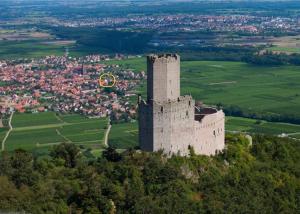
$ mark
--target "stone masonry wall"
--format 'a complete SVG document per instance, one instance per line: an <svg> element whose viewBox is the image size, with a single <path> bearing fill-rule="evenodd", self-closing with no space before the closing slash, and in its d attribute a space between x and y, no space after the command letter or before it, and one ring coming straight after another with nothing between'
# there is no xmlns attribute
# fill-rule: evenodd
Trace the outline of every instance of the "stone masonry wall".
<svg viewBox="0 0 300 214"><path fill-rule="evenodd" d="M225 120L225 116L223 112L224 111L219 111L213 114L204 115L206 116L200 121L202 122L196 121L194 121L195 137L195 141L193 147L195 151L196 154L211 155L215 155L216 152L221 151L224 149L225 145L224 143L225 139L225 126L224 128Z"/></svg>
<svg viewBox="0 0 300 214"><path fill-rule="evenodd" d="M188 155L189 152L188 147L189 145L193 144L194 128L194 102L191 96L186 96L184 97L180 97L175 101L170 102L162 104L155 103L153 106L154 111L153 116L153 137L154 151L163 150L165 154L169 155L173 154Z"/></svg>

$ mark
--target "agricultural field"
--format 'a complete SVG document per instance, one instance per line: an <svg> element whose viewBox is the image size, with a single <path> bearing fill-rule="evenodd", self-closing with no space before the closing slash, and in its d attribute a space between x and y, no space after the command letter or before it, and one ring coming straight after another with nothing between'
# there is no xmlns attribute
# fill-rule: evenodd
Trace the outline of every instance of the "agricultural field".
<svg viewBox="0 0 300 214"><path fill-rule="evenodd" d="M221 103L224 105L236 105L247 111L262 113L285 114L300 116L300 93L299 95L300 86L298 83L300 79L300 67L294 66L270 67L262 67L254 66L239 62L203 62L198 61L194 62L183 62L183 71L181 77L182 94L187 94L191 93L196 100L200 100L208 104L214 104Z"/></svg>
<svg viewBox="0 0 300 214"><path fill-rule="evenodd" d="M52 35L47 32L38 31L31 29L20 29L16 30L0 30L0 59L19 58L34 58L52 55L64 55L66 47L71 47L77 42L70 40L57 40L54 35Z"/></svg>
<svg viewBox="0 0 300 214"><path fill-rule="evenodd" d="M133 148L138 145L138 123L136 122L132 123L127 123L117 124L113 124L109 135L108 142L109 145L119 149Z"/></svg>
<svg viewBox="0 0 300 214"><path fill-rule="evenodd" d="M59 117L58 117L52 112L46 112L42 114L15 114L12 120L12 126L15 128L29 128L33 126L48 126L52 124L54 124L56 125L62 122Z"/></svg>
<svg viewBox="0 0 300 214"><path fill-rule="evenodd" d="M103 142L108 120L104 119L89 119L79 115L57 115L51 111L47 113L31 114L16 114L13 118L13 130L5 143L5 150L10 151L19 148L32 151L43 154L48 152L52 146L64 142L71 142L91 149L91 153L95 156L100 156L105 146ZM273 123L269 122L237 117L226 117L226 130L236 132L259 133L275 135L280 135L284 134L287 136L300 139L300 125L296 125L284 123ZM138 122L129 123L113 124L108 139L108 144L120 150L137 147L138 143ZM0 128L0 140L2 141L8 129Z"/></svg>
<svg viewBox="0 0 300 214"><path fill-rule="evenodd" d="M300 139L300 125L289 124L287 123L273 123L265 121L255 120L246 118L234 117L226 117L226 131L248 132L249 133L258 133L274 135L281 135L283 134L289 136L289 137L298 138Z"/></svg>
<svg viewBox="0 0 300 214"><path fill-rule="evenodd" d="M135 72L144 71L146 71L146 59L145 57L141 57L139 58L131 58L124 60L111 60L104 62L105 64L110 65L116 65L116 64L120 66L124 69L131 69Z"/></svg>
<svg viewBox="0 0 300 214"><path fill-rule="evenodd" d="M6 128L0 128L0 141L1 143L4 138L6 134L7 130Z"/></svg>
<svg viewBox="0 0 300 214"><path fill-rule="evenodd" d="M295 53L300 54L300 47L285 47L276 46L266 49L275 53L284 53L291 54Z"/></svg>
<svg viewBox="0 0 300 214"><path fill-rule="evenodd" d="M183 61L181 64L181 94L191 94L196 100L200 100L206 104L210 104L214 105L220 103L227 106L232 105L238 106L245 111L273 114L278 115L283 114L294 115L300 118L300 87L299 83L300 79L300 66L255 66L240 62L208 61ZM146 70L145 58L139 58L135 60L130 59L117 63L123 66L137 70ZM140 87L138 91L146 95L146 87Z"/></svg>
<svg viewBox="0 0 300 214"><path fill-rule="evenodd" d="M32 114L18 114L14 115L12 123L13 129L5 143L5 149L9 151L19 148L36 151L34 150L46 150L52 146L64 142L68 142L82 145L87 148L96 149L103 148L104 133L107 127L107 119L91 119L78 115L57 115L51 111L46 113Z"/></svg>
<svg viewBox="0 0 300 214"><path fill-rule="evenodd" d="M277 53L288 53L286 54L300 53L300 35L296 36L291 36L279 37L272 40L273 47L266 49L268 50Z"/></svg>
<svg viewBox="0 0 300 214"><path fill-rule="evenodd" d="M63 45L55 43L54 44L50 43L43 43L40 41L33 40L31 41L0 41L0 59L19 58L35 58L52 55L63 55L65 52L65 47L69 45Z"/></svg>

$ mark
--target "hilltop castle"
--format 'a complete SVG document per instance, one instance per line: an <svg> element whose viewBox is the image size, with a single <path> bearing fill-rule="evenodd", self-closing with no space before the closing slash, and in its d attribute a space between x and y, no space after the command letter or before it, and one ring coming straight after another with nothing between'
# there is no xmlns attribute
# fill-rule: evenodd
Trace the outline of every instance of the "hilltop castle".
<svg viewBox="0 0 300 214"><path fill-rule="evenodd" d="M224 131L225 116L222 110L218 110L214 108L200 107L195 107L195 102L191 96L180 96L180 59L179 55L173 54L166 54L164 55L151 55L147 57L147 68L148 72L147 87L147 101L143 100L139 96L139 141L141 149L145 151L157 151L162 150L166 155L178 154L184 156L189 155L190 151L189 147L193 147L196 154L213 155L224 149Z"/></svg>

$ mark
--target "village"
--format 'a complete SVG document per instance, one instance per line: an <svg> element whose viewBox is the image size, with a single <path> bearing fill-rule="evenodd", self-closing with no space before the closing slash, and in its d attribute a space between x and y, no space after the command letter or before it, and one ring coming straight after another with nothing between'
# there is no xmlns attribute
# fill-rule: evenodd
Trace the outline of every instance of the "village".
<svg viewBox="0 0 300 214"><path fill-rule="evenodd" d="M0 61L0 114L7 115L14 111L21 113L35 113L48 111L52 111L62 113L77 113L89 117L105 117L110 115L114 121L121 119L129 121L135 117L136 107L128 101L131 96L136 96L134 90L146 77L145 72L134 72L131 70L123 69L117 65L108 65L104 63L110 60L109 56L103 55L93 55L77 58L67 56L49 56L41 59L5 60ZM112 74L116 79L116 84L112 87L100 87L99 80L101 74ZM121 59L123 56L116 55L113 59Z"/></svg>

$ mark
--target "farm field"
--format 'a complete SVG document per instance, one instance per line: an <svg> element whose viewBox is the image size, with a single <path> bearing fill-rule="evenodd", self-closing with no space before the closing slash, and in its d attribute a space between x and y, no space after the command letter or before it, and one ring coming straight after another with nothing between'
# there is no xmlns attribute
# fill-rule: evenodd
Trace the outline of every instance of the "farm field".
<svg viewBox="0 0 300 214"><path fill-rule="evenodd" d="M35 58L47 56L52 55L63 55L65 52L65 47L67 47L71 46L71 44L59 43L45 43L44 41L34 40L27 40L25 41L0 41L0 59L21 58Z"/></svg>
<svg viewBox="0 0 300 214"><path fill-rule="evenodd" d="M12 120L12 126L15 128L23 128L35 126L41 126L45 125L47 126L51 124L55 124L62 123L62 122L59 117L55 116L55 113L51 112L44 112L46 113L38 114L15 114Z"/></svg>
<svg viewBox="0 0 300 214"><path fill-rule="evenodd" d="M280 66L276 67L266 66L255 66L240 62L206 61L183 61L181 64L181 94L191 94L196 100L200 100L206 104L210 104L214 105L220 103L227 106L232 105L238 106L245 111L273 114L285 114L300 117L300 87L299 83L300 79L300 66ZM138 58L134 60L132 59L114 62L127 68L131 68L137 70L146 70L145 58ZM139 89L145 96L146 92L146 86Z"/></svg>
<svg viewBox="0 0 300 214"><path fill-rule="evenodd" d="M134 69L132 70L137 72L142 71L146 71L146 58L144 57L140 57L142 58L131 58L124 60L111 60L104 62L105 64L110 65L114 65L116 64L120 66L125 69Z"/></svg>
<svg viewBox="0 0 300 214"><path fill-rule="evenodd" d="M52 55L64 55L66 47L71 47L77 42L72 40L57 40L55 36L46 31L38 31L33 29L29 29L23 28L25 29L5 30L0 30L0 59L19 58L31 58L47 56Z"/></svg>
<svg viewBox="0 0 300 214"><path fill-rule="evenodd" d="M298 53L299 55L300 51L300 47L296 48L298 47L282 47L277 46L273 47L266 49L270 51L277 53L275 52L282 53L287 53L289 54Z"/></svg>
<svg viewBox="0 0 300 214"><path fill-rule="evenodd" d="M107 119L90 119L77 115L57 115L51 111L46 113L32 114L18 114L14 115L12 123L13 129L8 138L5 144L5 149L9 151L19 148L27 150L44 150L54 145L64 142L70 142L90 148L103 148L103 143L104 133L107 126Z"/></svg>
<svg viewBox="0 0 300 214"><path fill-rule="evenodd" d="M0 141L1 143L4 138L6 134L7 130L6 128L0 128Z"/></svg>
<svg viewBox="0 0 300 214"><path fill-rule="evenodd" d="M55 113L49 112L48 113L32 114L16 114L13 119L13 123L18 124L18 127L14 127L10 135L5 144L5 150L10 151L20 148L41 153L46 153L48 149L57 144L64 142L71 142L92 149L91 153L96 156L100 155L105 147L103 143L104 135L107 125L107 119L89 119L79 115L55 115ZM226 117L226 130L228 131L254 133L259 133L277 135L285 134L290 137L300 139L300 125L296 125L284 123L273 123L269 122L237 117ZM138 122L131 123L113 124L109 135L108 142L109 145L121 150L129 148L133 148L138 145ZM0 131L0 140L2 141L7 130L2 128ZM28 115L32 115L32 120L28 120ZM25 121L29 121L26 125Z"/></svg>
<svg viewBox="0 0 300 214"><path fill-rule="evenodd" d="M138 123L136 122L132 123L127 123L117 124L113 124L109 135L108 144L118 149L134 148L134 147L138 145Z"/></svg>
<svg viewBox="0 0 300 214"><path fill-rule="evenodd" d="M286 54L300 53L300 37L299 35L297 36L288 36L280 37L273 39L273 43L274 47L269 48L266 50L272 51L276 53L288 53Z"/></svg>
<svg viewBox="0 0 300 214"><path fill-rule="evenodd" d="M278 135L285 134L291 137L298 138L300 139L300 125L297 125L285 123L275 123L264 121L259 121L251 119L238 117L226 117L226 130L229 131L247 132L252 133L260 133L265 134Z"/></svg>

